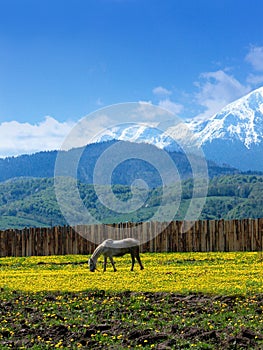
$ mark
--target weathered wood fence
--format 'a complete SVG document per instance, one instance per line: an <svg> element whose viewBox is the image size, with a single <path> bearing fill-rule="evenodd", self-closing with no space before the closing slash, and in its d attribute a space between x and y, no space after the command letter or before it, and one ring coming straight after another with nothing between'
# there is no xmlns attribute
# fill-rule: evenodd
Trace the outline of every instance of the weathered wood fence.
<svg viewBox="0 0 263 350"><path fill-rule="evenodd" d="M141 252L192 252L197 251L201 252L216 251L262 251L263 241L263 218L259 219L227 220L205 220L193 222L175 221L168 223L152 222L140 224L127 223L111 225L85 225L73 227L66 226L62 227L42 228L26 228L22 230L12 230L0 231L0 257L13 256L33 256L79 254L88 254L92 253L98 243L109 237L113 234L113 238L118 239L129 236L140 239L143 243L141 247Z"/></svg>

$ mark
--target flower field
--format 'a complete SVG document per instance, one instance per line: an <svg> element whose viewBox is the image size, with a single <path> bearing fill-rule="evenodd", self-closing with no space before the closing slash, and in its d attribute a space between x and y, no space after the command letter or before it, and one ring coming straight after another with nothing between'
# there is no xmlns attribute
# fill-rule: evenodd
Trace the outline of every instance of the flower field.
<svg viewBox="0 0 263 350"><path fill-rule="evenodd" d="M259 253L239 253L146 253L141 255L145 269L141 271L136 263L134 272L130 272L131 259L129 255L116 259L117 274L108 263L106 274L102 272L102 257L100 258L98 266L99 271L90 274L87 264L88 257L78 255L18 258L0 258L0 267L1 287L29 292L50 291L82 291L88 289L94 290L99 289L117 292L123 291L152 292L161 292L190 293L197 292L213 294L240 294L263 293L262 277L263 273L263 264Z"/></svg>
<svg viewBox="0 0 263 350"><path fill-rule="evenodd" d="M99 271L92 273L88 270L87 257L82 255L16 258L0 258L1 299L0 336L0 348L37 349L69 348L104 349L184 349L188 348L201 349L263 349L263 343L263 269L262 254L254 252L236 253L147 253L140 255L145 268L142 272L136 262L134 272L130 271L131 263L129 255L115 259L118 272L114 273L110 263L105 273L102 272L102 257L98 264Z"/></svg>

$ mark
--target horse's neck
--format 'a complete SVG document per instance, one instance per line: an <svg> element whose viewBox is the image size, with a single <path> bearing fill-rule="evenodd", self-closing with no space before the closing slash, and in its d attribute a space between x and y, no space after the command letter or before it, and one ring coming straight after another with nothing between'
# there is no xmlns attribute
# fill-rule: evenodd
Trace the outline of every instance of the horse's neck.
<svg viewBox="0 0 263 350"><path fill-rule="evenodd" d="M91 257L96 264L97 260L102 253L103 253L104 247L101 245L99 245L95 250Z"/></svg>

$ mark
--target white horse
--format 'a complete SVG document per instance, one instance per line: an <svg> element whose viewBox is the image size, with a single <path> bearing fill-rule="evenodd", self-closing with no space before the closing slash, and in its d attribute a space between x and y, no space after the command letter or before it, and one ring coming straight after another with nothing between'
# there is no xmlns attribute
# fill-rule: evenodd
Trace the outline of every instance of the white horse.
<svg viewBox="0 0 263 350"><path fill-rule="evenodd" d="M113 256L122 256L128 253L132 254L131 255L132 263L131 271L133 271L134 266L135 262L135 257L140 265L141 270L144 268L141 262L139 254L139 247L140 243L138 240L131 238L127 238L120 240L116 240L108 239L104 241L96 248L88 262L89 264L90 271L93 272L96 270L97 261L100 255L104 255L104 273L106 270L107 258L109 258L115 272L117 271L113 260Z"/></svg>

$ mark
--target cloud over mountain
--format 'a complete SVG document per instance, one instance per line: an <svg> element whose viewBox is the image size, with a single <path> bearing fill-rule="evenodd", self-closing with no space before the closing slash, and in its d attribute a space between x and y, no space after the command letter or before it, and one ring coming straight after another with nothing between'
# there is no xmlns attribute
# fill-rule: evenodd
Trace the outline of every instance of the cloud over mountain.
<svg viewBox="0 0 263 350"><path fill-rule="evenodd" d="M249 62L256 71L263 71L263 47L255 47L251 47L251 48L249 52L246 57L247 62Z"/></svg>
<svg viewBox="0 0 263 350"><path fill-rule="evenodd" d="M228 74L222 70L217 70L219 71L202 73L200 77L201 79L199 83L197 83L199 91L196 95L196 99L199 105L203 106L205 108L204 112L200 116L204 118L210 117L231 102L244 95L250 91L250 88L243 85L238 81L235 77Z"/></svg>
<svg viewBox="0 0 263 350"><path fill-rule="evenodd" d="M39 151L59 149L65 137L75 124L71 122L60 122L50 116L46 116L44 120L36 124L24 123L20 123L16 121L4 122L0 124L0 134L1 138L0 155L2 157L19 155L25 153L33 153Z"/></svg>

